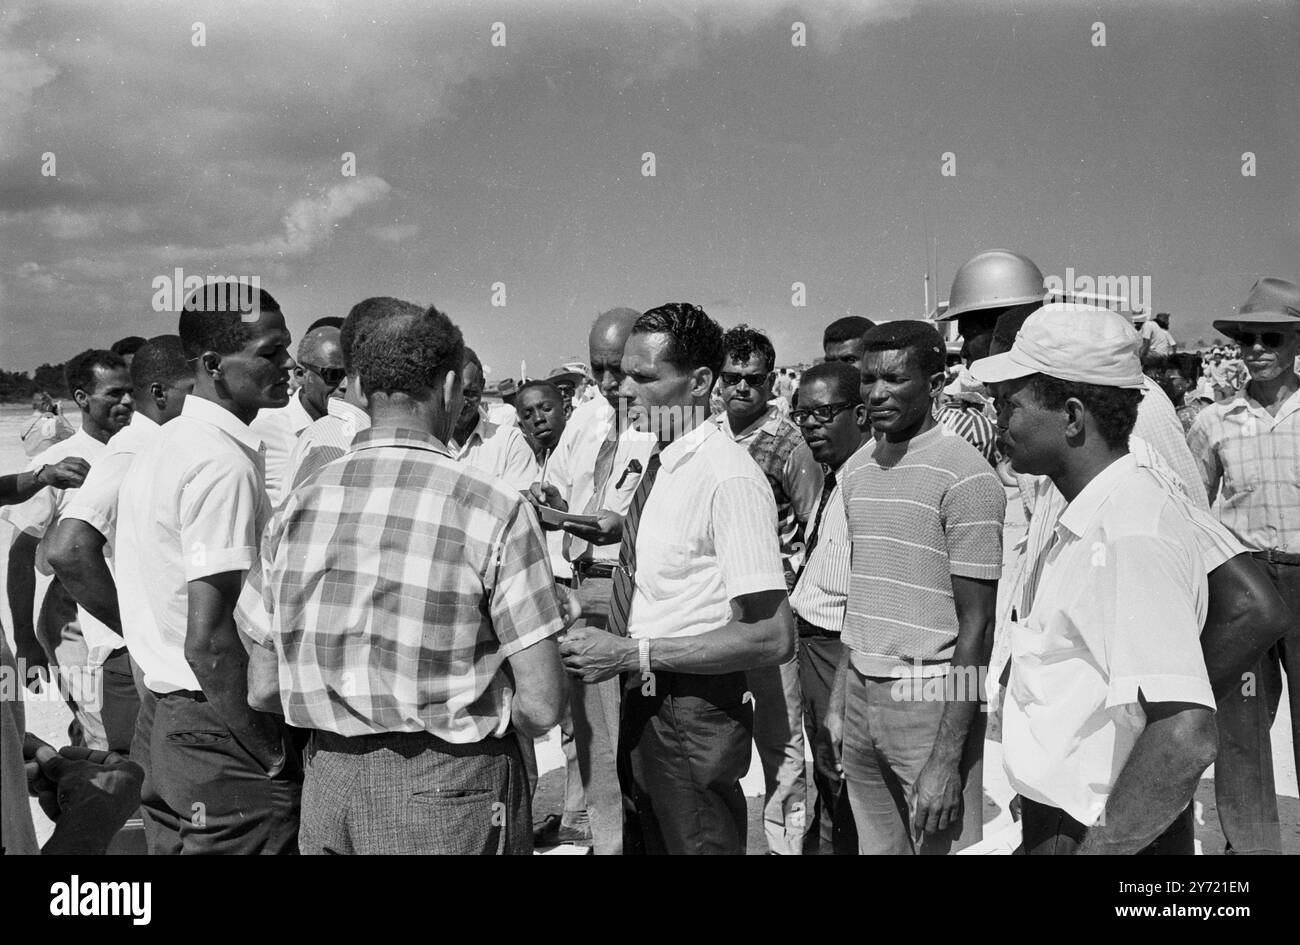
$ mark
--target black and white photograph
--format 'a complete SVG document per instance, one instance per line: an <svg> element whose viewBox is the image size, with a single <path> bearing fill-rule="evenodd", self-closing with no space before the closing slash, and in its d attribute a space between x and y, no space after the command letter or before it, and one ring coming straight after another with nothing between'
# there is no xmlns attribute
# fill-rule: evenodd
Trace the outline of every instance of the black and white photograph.
<svg viewBox="0 0 1300 945"><path fill-rule="evenodd" d="M1300 88L1298 0L296 0L6 0L0 27L0 719L4 853L75 855L33 913L152 920L101 855L653 855L1228 856L1300 854ZM1252 882L1239 859L1095 868L1098 916L1249 919ZM164 881L171 868L138 858L131 874Z"/></svg>

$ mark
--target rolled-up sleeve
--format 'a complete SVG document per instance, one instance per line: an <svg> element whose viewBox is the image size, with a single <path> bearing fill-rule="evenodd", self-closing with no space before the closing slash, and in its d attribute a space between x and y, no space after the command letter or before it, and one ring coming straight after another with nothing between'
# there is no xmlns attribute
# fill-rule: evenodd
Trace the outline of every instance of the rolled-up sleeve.
<svg viewBox="0 0 1300 945"><path fill-rule="evenodd" d="M237 469L219 462L204 462L187 478L181 490L179 505L179 528L187 582L229 571L248 571L256 558L259 539L260 512L266 500L264 487L251 467Z"/></svg>

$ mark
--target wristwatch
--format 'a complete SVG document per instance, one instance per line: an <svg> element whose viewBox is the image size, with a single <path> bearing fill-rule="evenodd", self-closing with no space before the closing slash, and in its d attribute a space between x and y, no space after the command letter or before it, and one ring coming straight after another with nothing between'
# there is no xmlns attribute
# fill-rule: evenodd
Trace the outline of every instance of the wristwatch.
<svg viewBox="0 0 1300 945"><path fill-rule="evenodd" d="M49 464L43 464L36 472L33 478L35 483L42 486L48 486L48 483L43 480L43 473L49 468Z"/></svg>
<svg viewBox="0 0 1300 945"><path fill-rule="evenodd" d="M643 678L649 677L651 673L650 650L650 638L643 638L638 641L638 650L639 666L640 672Z"/></svg>

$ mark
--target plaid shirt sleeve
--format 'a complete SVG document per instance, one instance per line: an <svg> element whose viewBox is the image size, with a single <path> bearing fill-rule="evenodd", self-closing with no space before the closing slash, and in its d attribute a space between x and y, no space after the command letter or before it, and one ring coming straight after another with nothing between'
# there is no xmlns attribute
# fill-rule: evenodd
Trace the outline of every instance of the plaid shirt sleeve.
<svg viewBox="0 0 1300 945"><path fill-rule="evenodd" d="M497 546L490 562L488 580L489 610L502 657L507 658L563 630L562 612L550 564L546 541L538 519L530 506L519 498L499 534Z"/></svg>

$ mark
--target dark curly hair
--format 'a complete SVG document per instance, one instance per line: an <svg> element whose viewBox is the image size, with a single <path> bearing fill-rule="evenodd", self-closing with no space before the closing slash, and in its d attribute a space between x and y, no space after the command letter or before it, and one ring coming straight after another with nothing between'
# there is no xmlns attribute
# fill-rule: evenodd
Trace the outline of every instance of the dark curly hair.
<svg viewBox="0 0 1300 945"><path fill-rule="evenodd" d="M756 352L763 356L764 370L769 373L774 370L776 357L773 344L765 334L743 323L725 331L722 340L724 359L731 358L743 363Z"/></svg>
<svg viewBox="0 0 1300 945"><path fill-rule="evenodd" d="M1067 400L1074 398L1080 400L1096 422L1100 435L1112 450L1125 447L1134 428L1143 391L1135 389L1128 389L1066 381L1039 373L1031 376L1026 386L1037 402L1046 409L1055 410L1063 408Z"/></svg>
<svg viewBox="0 0 1300 945"><path fill-rule="evenodd" d="M664 333L672 338L665 359L684 373L702 367L708 367L716 380L724 360L723 347L723 330L701 308L690 303L678 302L665 304L647 311L638 318L632 329L632 334Z"/></svg>

